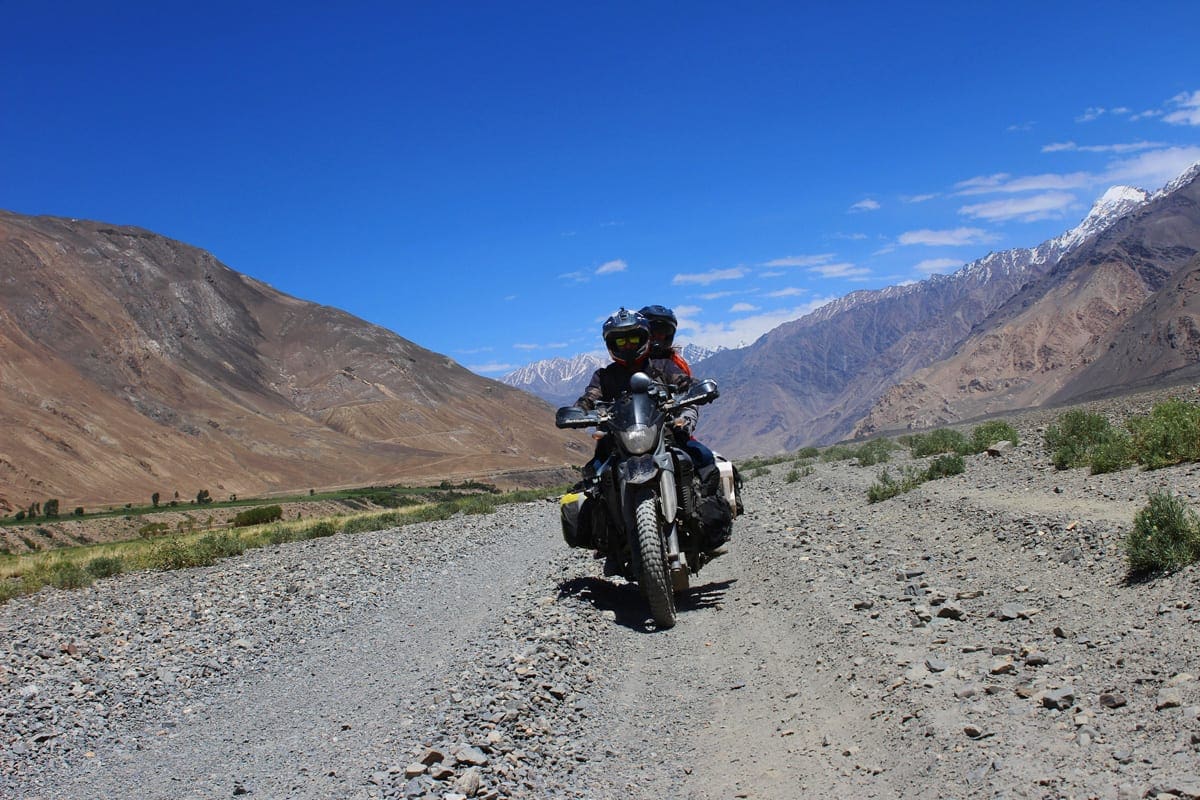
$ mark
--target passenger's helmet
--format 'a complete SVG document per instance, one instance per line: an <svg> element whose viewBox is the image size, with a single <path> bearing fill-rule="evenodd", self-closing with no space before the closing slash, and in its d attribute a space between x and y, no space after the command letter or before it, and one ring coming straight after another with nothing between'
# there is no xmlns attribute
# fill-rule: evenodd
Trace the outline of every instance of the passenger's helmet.
<svg viewBox="0 0 1200 800"><path fill-rule="evenodd" d="M649 355L650 331L647 320L637 312L621 308L607 319L603 325L602 334L609 353L614 361L628 367L638 366Z"/></svg>
<svg viewBox="0 0 1200 800"><path fill-rule="evenodd" d="M670 357L674 338L678 324L676 316L671 309L661 305L649 305L642 308L638 313L648 320L651 337L649 355L654 358L665 358Z"/></svg>

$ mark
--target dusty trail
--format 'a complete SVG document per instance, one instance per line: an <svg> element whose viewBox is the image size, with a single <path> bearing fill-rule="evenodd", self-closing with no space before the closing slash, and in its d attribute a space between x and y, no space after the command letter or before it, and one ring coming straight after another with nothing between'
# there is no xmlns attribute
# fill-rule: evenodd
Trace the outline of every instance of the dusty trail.
<svg viewBox="0 0 1200 800"><path fill-rule="evenodd" d="M788 482L788 463L748 481L732 553L708 566L681 603L680 623L671 631L654 631L635 587L600 577L600 563L561 544L552 502L507 507L494 514L261 550L203 570L119 578L76 593L48 592L0 608L0 796L28 798L120 796L136 785L138 797L414 798L575 798L1004 797L1071 798L1200 797L1200 613L1195 606L1200 573L1196 568L1138 585L1125 582L1120 540L1147 493L1166 487L1195 498L1200 486L1198 466L1096 477L1053 471L1037 446L1023 445L1002 458L968 457L967 471L874 505L865 496L881 467L817 463L812 474Z"/></svg>

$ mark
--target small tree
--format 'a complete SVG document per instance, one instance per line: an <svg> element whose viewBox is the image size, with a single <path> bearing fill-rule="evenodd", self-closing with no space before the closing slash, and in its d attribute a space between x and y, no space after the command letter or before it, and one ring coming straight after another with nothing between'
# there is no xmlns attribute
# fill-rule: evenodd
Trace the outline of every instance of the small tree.
<svg viewBox="0 0 1200 800"><path fill-rule="evenodd" d="M44 515L48 518L53 518L58 516L59 512L59 499L52 498L45 501L43 508Z"/></svg>
<svg viewBox="0 0 1200 800"><path fill-rule="evenodd" d="M197 493L196 500L196 504L204 504L212 502L212 499L208 490L206 489L202 489Z"/></svg>
<svg viewBox="0 0 1200 800"><path fill-rule="evenodd" d="M26 510L21 510L16 513L15 518L17 521L21 521L25 519L26 515Z"/></svg>
<svg viewBox="0 0 1200 800"><path fill-rule="evenodd" d="M160 495L158 492L154 492L151 497L152 505L153 507L157 508L159 504L160 499Z"/></svg>
<svg viewBox="0 0 1200 800"><path fill-rule="evenodd" d="M41 505L37 502L32 502L28 510L27 515L31 518L35 518L41 514Z"/></svg>
<svg viewBox="0 0 1200 800"><path fill-rule="evenodd" d="M84 516L84 507L76 507L73 512L75 516Z"/></svg>

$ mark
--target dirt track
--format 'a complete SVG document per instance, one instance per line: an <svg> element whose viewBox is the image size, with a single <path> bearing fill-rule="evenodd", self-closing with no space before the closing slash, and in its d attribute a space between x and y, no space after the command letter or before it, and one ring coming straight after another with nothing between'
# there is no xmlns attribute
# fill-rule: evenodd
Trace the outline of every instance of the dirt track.
<svg viewBox="0 0 1200 800"><path fill-rule="evenodd" d="M881 468L816 463L813 474L788 483L788 463L748 482L732 554L708 566L689 593L675 630L653 632L634 587L599 577L599 562L562 546L550 502L511 507L496 514L275 548L191 573L128 576L76 594L46 592L0 608L3 717L0 793L20 797L94 797L115 791L136 774L146 797L222 797L242 789L260 797L551 797L603 798L978 797L1200 797L1200 683L1200 569L1134 585L1126 582L1120 539L1149 492L1169 486L1199 506L1200 466L1099 476L1053 470L1037 444L1038 415L1021 423L1025 444L1003 457L970 456L966 472L871 506L865 492Z"/></svg>

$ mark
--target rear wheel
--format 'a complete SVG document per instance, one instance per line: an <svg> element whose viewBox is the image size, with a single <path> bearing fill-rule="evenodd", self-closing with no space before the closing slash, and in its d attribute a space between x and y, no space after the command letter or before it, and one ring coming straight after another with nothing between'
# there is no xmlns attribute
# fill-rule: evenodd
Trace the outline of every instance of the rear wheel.
<svg viewBox="0 0 1200 800"><path fill-rule="evenodd" d="M635 515L641 571L639 582L643 593L646 597L655 623L662 629L673 627L676 621L676 613L671 576L667 567L666 553L661 534L661 526L656 495L651 491L646 491L638 501L635 510Z"/></svg>

